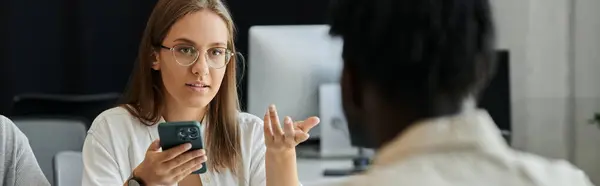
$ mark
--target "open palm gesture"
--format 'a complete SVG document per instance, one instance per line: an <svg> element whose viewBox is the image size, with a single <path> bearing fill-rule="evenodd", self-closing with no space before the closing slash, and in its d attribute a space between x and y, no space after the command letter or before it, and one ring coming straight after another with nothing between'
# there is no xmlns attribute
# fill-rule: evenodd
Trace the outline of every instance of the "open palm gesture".
<svg viewBox="0 0 600 186"><path fill-rule="evenodd" d="M287 116L284 119L284 125L282 130L280 124L280 120L277 114L275 106L271 104L265 114L264 119L264 132L265 142L268 150L274 152L282 152L291 150L295 150L296 145L305 141L309 138L309 131L320 122L319 117L310 117L303 121L293 122L291 118Z"/></svg>

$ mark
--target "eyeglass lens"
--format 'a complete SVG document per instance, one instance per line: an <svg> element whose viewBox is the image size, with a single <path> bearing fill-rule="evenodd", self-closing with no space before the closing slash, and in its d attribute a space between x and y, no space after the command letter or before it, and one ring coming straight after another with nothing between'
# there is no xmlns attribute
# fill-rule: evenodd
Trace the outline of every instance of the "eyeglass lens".
<svg viewBox="0 0 600 186"><path fill-rule="evenodd" d="M196 62L200 54L200 52L196 48L192 46L182 45L178 45L173 47L173 54L175 58L180 65L187 66L191 65ZM231 52L226 48L220 47L211 48L206 50L205 55L206 60L210 67L216 68L220 68L225 66L228 62L231 56Z"/></svg>

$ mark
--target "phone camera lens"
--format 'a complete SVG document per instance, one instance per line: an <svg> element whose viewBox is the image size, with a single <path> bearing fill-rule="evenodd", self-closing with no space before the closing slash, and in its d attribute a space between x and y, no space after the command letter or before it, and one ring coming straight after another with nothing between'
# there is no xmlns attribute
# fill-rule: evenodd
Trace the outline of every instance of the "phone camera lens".
<svg viewBox="0 0 600 186"><path fill-rule="evenodd" d="M187 137L187 135L184 131L180 131L178 134L178 136L183 138Z"/></svg>
<svg viewBox="0 0 600 186"><path fill-rule="evenodd" d="M191 133L197 133L198 129L197 131L197 128L188 128L188 132Z"/></svg>
<svg viewBox="0 0 600 186"><path fill-rule="evenodd" d="M188 136L192 139L197 139L198 138L198 134L197 133L193 133Z"/></svg>

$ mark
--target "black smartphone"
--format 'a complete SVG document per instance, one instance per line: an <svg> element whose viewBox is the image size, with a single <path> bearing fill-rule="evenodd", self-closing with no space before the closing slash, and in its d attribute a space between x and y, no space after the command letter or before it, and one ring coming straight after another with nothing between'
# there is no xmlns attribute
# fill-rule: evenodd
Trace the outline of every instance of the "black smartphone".
<svg viewBox="0 0 600 186"><path fill-rule="evenodd" d="M160 139L160 144L163 150L166 150L180 145L186 143L190 143L192 146L189 151L200 149L204 148L202 137L202 132L200 127L200 123L196 121L183 121L181 122L170 122L160 123L158 127L158 131ZM194 171L193 174L201 174L207 172L207 167L205 162L204 162L201 169Z"/></svg>

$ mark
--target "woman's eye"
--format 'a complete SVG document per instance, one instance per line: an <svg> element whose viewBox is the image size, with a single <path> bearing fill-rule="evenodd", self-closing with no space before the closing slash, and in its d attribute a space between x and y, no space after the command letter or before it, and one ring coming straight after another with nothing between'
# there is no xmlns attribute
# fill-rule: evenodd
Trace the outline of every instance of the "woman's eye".
<svg viewBox="0 0 600 186"><path fill-rule="evenodd" d="M214 56L218 56L226 54L225 53L225 49L219 48L214 48L216 49L212 49L209 51L210 55Z"/></svg>
<svg viewBox="0 0 600 186"><path fill-rule="evenodd" d="M188 47L182 47L181 49L180 47L178 51L183 54L192 56L195 55L196 51L194 48Z"/></svg>

